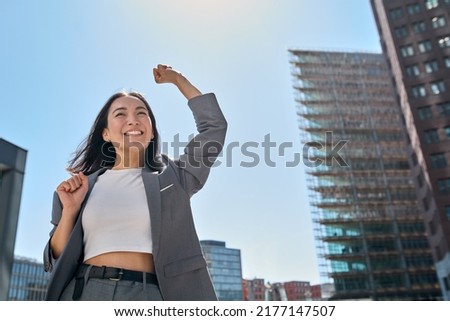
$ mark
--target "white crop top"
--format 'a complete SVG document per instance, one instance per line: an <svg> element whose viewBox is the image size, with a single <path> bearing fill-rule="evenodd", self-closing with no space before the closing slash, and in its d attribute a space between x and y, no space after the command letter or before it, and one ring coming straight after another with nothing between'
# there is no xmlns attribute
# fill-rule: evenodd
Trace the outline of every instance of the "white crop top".
<svg viewBox="0 0 450 321"><path fill-rule="evenodd" d="M119 251L152 253L151 225L147 199L141 175L142 168L134 168L118 170L108 170L98 177L89 197L83 213L82 222L84 233L84 261L104 253Z"/></svg>

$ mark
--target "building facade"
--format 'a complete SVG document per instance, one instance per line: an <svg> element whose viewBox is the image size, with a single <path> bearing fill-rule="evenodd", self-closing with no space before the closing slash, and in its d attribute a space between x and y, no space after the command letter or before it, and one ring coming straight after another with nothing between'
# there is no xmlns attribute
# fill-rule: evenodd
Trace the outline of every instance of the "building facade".
<svg viewBox="0 0 450 321"><path fill-rule="evenodd" d="M326 282L333 280L335 292L331 299L339 300L440 300L441 295L423 222L407 157L405 134L388 67L382 54L309 51L305 50L289 50L298 119L304 145L303 154L307 177L320 271Z"/></svg>
<svg viewBox="0 0 450 321"><path fill-rule="evenodd" d="M11 277L11 271L13 264L15 242L20 206L21 196L25 170L27 151L7 141L0 138L0 301L7 300L8 293Z"/></svg>
<svg viewBox="0 0 450 321"><path fill-rule="evenodd" d="M443 295L446 300L450 300L450 151L450 0L371 0L372 6L380 37L382 47L389 64L409 137L408 155L413 171L417 192L424 215L426 229Z"/></svg>
<svg viewBox="0 0 450 321"><path fill-rule="evenodd" d="M286 291L286 296L288 301L308 301L312 300L312 291L311 287L310 282L300 281L290 281L284 283L285 293Z"/></svg>
<svg viewBox="0 0 450 321"><path fill-rule="evenodd" d="M44 301L50 274L45 272L43 268L43 264L31 259L20 257L15 257L12 270L12 275L9 289L8 298L9 301Z"/></svg>
<svg viewBox="0 0 450 321"><path fill-rule="evenodd" d="M225 242L208 240L205 240L200 242L218 299L222 301L238 301L243 300L242 275L241 258L240 249L235 249L227 248Z"/></svg>
<svg viewBox="0 0 450 321"><path fill-rule="evenodd" d="M264 282L264 279L256 278L252 279L244 279L242 280L243 292L243 300L246 301L263 301L267 300L267 288Z"/></svg>
<svg viewBox="0 0 450 321"><path fill-rule="evenodd" d="M312 292L311 299L314 301L319 301L323 300L326 301L333 297L334 293L334 285L331 283L325 283L327 284L322 284L312 285L311 288L311 294Z"/></svg>

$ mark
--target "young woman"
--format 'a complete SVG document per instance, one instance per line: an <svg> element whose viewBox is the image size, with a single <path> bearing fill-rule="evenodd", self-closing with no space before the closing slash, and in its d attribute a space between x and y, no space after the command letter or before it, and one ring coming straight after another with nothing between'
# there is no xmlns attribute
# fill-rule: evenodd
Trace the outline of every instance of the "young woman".
<svg viewBox="0 0 450 321"><path fill-rule="evenodd" d="M47 292L47 300L217 300L194 226L190 204L190 197L204 186L213 163L223 147L227 125L214 94L203 94L181 74L166 65L158 65L153 71L155 83L173 83L187 99L194 116L198 133L188 144L179 159L173 160L159 153L159 137L154 116L148 103L141 94L134 92L120 92L109 98L97 117L84 145L78 151L68 167L73 176L58 186L54 195L51 222L54 226L44 252L44 269L52 273Z"/></svg>

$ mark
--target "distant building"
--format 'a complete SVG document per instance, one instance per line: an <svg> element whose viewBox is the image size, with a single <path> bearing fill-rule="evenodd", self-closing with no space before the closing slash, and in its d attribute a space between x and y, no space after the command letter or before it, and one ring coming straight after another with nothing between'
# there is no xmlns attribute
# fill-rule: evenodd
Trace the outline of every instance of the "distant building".
<svg viewBox="0 0 450 321"><path fill-rule="evenodd" d="M243 279L242 283L243 285L243 300L246 301L265 301L266 299L267 293L266 295L267 290L266 286L264 282L264 279L256 278L251 280L249 279Z"/></svg>
<svg viewBox="0 0 450 321"><path fill-rule="evenodd" d="M243 300L248 301L315 301L328 300L333 295L334 287L332 283L329 283L313 285L306 281L294 281L270 283L265 284L264 279L257 278L253 279L242 279L243 289Z"/></svg>
<svg viewBox="0 0 450 321"><path fill-rule="evenodd" d="M240 249L235 249L227 248L225 242L208 240L200 241L208 267L218 299L224 301L238 301L243 300L242 277L241 258Z"/></svg>
<svg viewBox="0 0 450 321"><path fill-rule="evenodd" d="M438 300L442 298L423 221L423 212L419 206L407 153L407 141L387 62L382 54L301 50L291 50L291 62L297 112L302 139L306 172L321 276L334 283L335 291L332 300Z"/></svg>
<svg viewBox="0 0 450 321"><path fill-rule="evenodd" d="M413 170L414 180L422 211L434 263L444 298L450 301L450 0L426 0L416 1L394 0L371 0L372 7L380 36L381 46L387 59L408 134L408 157Z"/></svg>
<svg viewBox="0 0 450 321"><path fill-rule="evenodd" d="M0 138L0 301L7 300L11 276L11 271L13 263L15 242L20 206L25 169L27 151Z"/></svg>
<svg viewBox="0 0 450 321"><path fill-rule="evenodd" d="M12 271L12 275L9 289L8 300L11 301L41 301L45 299L50 274L45 272L43 268L43 264L35 260L16 256L14 260Z"/></svg>
<svg viewBox="0 0 450 321"><path fill-rule="evenodd" d="M302 301L311 300L311 294L312 296L310 282L300 281L292 281L288 282L284 282L284 286L287 298L288 301Z"/></svg>
<svg viewBox="0 0 450 321"><path fill-rule="evenodd" d="M327 283L323 284L311 285L311 299L314 301L327 300L333 296L334 292L334 285L331 283Z"/></svg>
<svg viewBox="0 0 450 321"><path fill-rule="evenodd" d="M277 282L273 283L268 283L268 293L267 300L270 301L285 301L289 300L287 298L286 291L282 282Z"/></svg>

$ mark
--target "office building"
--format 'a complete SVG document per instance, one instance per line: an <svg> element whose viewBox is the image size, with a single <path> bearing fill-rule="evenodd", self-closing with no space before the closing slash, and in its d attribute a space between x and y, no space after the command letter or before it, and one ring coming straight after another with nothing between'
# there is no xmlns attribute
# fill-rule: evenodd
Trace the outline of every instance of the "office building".
<svg viewBox="0 0 450 321"><path fill-rule="evenodd" d="M8 292L11 276L11 271L13 263L15 242L20 206L25 169L27 151L5 140L0 138L0 301L7 300Z"/></svg>
<svg viewBox="0 0 450 321"><path fill-rule="evenodd" d="M326 283L333 280L335 291L332 300L435 300L442 299L423 222L406 154L407 145L399 107L396 100L388 67L382 54L289 50L297 112L302 141L304 145L303 154L312 211L314 234L316 239L320 273Z"/></svg>
<svg viewBox="0 0 450 321"><path fill-rule="evenodd" d="M12 271L12 275L9 289L8 300L11 301L41 301L45 299L50 274L44 271L42 263L32 259L15 256Z"/></svg>
<svg viewBox="0 0 450 321"><path fill-rule="evenodd" d="M222 301L236 301L243 300L242 277L241 258L240 249L235 249L227 248L225 242L208 240L200 241L208 267L218 299Z"/></svg>
<svg viewBox="0 0 450 321"><path fill-rule="evenodd" d="M450 126L450 0L371 0L372 7L380 36L383 52L387 58L408 134L408 157L413 170L417 192L424 215L424 220L433 258L444 299L450 300Z"/></svg>

